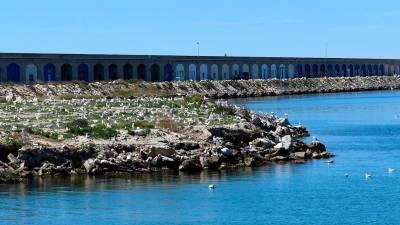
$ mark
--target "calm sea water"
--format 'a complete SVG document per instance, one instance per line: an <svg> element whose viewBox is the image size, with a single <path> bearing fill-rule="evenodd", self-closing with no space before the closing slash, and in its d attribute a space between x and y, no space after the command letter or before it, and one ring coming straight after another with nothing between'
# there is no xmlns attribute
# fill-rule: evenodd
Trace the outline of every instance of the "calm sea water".
<svg viewBox="0 0 400 225"><path fill-rule="evenodd" d="M200 224L376 224L400 224L400 92L365 92L354 93L250 99L236 101L237 104L243 104L256 111L288 113L293 124L301 122L333 152L337 155L335 164L330 165L322 161L311 161L304 164L293 165L289 164L268 166L263 168L211 173L174 175L168 174L154 176L144 175L116 179L88 178L55 179L37 180L16 186L0 185L0 224ZM391 175L387 171L389 167L397 168L398 172ZM217 188L211 192L207 187L211 183L216 184ZM366 180L363 175L367 172L373 174L372 179ZM344 174L350 174L349 178L345 178Z"/></svg>

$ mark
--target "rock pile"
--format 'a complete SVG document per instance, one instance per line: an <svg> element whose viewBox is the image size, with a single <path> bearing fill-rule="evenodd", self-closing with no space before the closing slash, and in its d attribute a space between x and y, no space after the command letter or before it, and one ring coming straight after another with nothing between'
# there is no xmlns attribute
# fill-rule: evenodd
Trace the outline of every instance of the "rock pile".
<svg viewBox="0 0 400 225"><path fill-rule="evenodd" d="M373 90L391 90L400 88L400 80L398 76L370 76L368 77L336 77L314 78L300 78L285 80L272 79L266 80L235 80L213 81L179 81L155 83L143 82L139 81L133 82L129 82L121 80L106 82L96 82L92 83L78 82L25 85L12 85L6 84L0 85L0 96L3 96L4 101L11 101L18 102L29 99L47 99L51 98L56 99L69 99L73 97L85 98L115 96L123 97L136 96L194 96L192 95L206 96L217 99L226 98L268 96L298 94L319 93L342 92Z"/></svg>
<svg viewBox="0 0 400 225"><path fill-rule="evenodd" d="M253 113L249 114L247 110L237 109L236 115L240 120L234 124L209 126L201 125L189 128L184 131L185 135L178 134L170 131L155 130L147 136L135 136L134 140L122 140L117 139L93 143L89 142L55 145L33 144L24 146L15 153L7 153L7 156L2 156L3 161L0 161L0 174L7 174L18 175L22 177L36 176L82 174L99 175L110 173L126 173L151 172L165 170L193 172L204 170L219 170L240 167L258 167L274 162L302 161L312 159L319 159L333 157L326 150L325 146L316 139L307 144L299 139L309 134L303 126L292 126L287 118L279 118L274 115L261 115Z"/></svg>

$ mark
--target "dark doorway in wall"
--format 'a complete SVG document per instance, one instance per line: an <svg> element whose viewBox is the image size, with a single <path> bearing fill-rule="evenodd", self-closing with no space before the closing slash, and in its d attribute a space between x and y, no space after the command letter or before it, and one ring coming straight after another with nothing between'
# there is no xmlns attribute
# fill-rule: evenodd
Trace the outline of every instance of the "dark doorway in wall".
<svg viewBox="0 0 400 225"><path fill-rule="evenodd" d="M146 66L144 64L140 64L137 69L138 79L141 80L146 80Z"/></svg>
<svg viewBox="0 0 400 225"><path fill-rule="evenodd" d="M69 64L64 64L63 66L62 64L61 71L61 80L64 81L71 81L72 79L72 66Z"/></svg>
<svg viewBox="0 0 400 225"><path fill-rule="evenodd" d="M85 81L89 82L89 70L88 65L84 64L80 64L78 67L78 80Z"/></svg>
<svg viewBox="0 0 400 225"><path fill-rule="evenodd" d="M116 64L111 64L109 67L109 80L117 80L118 78L118 68Z"/></svg>
<svg viewBox="0 0 400 225"><path fill-rule="evenodd" d="M159 81L160 75L160 66L157 64L153 64L151 67L151 81L154 82L155 82Z"/></svg>
<svg viewBox="0 0 400 225"><path fill-rule="evenodd" d="M94 67L94 80L97 81L103 81L104 79L104 66L101 64L96 64Z"/></svg>
<svg viewBox="0 0 400 225"><path fill-rule="evenodd" d="M19 82L20 80L20 66L17 64L13 63L9 65L8 64L7 71L7 81L14 82Z"/></svg>
<svg viewBox="0 0 400 225"><path fill-rule="evenodd" d="M125 80L129 80L133 79L133 66L130 64L125 64L124 67L124 78Z"/></svg>
<svg viewBox="0 0 400 225"><path fill-rule="evenodd" d="M48 64L46 65L45 65L43 69L44 71L43 70L44 80L45 82L54 81L56 80L56 68L54 64Z"/></svg>
<svg viewBox="0 0 400 225"><path fill-rule="evenodd" d="M296 67L297 77L299 77L299 78L303 77L303 68L301 64L298 64Z"/></svg>
<svg viewBox="0 0 400 225"><path fill-rule="evenodd" d="M164 81L172 81L173 79L173 75L174 73L173 68L171 64L166 64L164 67Z"/></svg>

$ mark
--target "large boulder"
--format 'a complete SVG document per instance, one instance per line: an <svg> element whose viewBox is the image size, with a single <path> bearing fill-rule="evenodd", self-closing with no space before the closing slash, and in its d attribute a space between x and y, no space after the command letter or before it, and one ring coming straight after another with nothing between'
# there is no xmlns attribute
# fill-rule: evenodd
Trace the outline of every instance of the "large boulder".
<svg viewBox="0 0 400 225"><path fill-rule="evenodd" d="M240 127L217 127L209 129L210 133L215 137L219 137L225 139L223 140L228 141L237 145L243 143L247 143L261 137L261 133L252 129L246 128L244 126Z"/></svg>
<svg viewBox="0 0 400 225"><path fill-rule="evenodd" d="M295 158L298 159L305 159L307 157L306 152L295 152L294 155Z"/></svg>
<svg viewBox="0 0 400 225"><path fill-rule="evenodd" d="M253 148L261 148L266 149L274 147L277 144L272 141L266 138L259 138L251 142L250 143L250 147Z"/></svg>
<svg viewBox="0 0 400 225"><path fill-rule="evenodd" d="M159 168L167 166L168 167L173 167L175 163L175 160L171 158L165 156L159 155L158 155L151 161L151 165L154 167L159 167Z"/></svg>
<svg viewBox="0 0 400 225"><path fill-rule="evenodd" d="M186 159L188 160L183 161L179 167L179 170L182 171L192 172L199 171L203 170L202 166L198 163L191 159Z"/></svg>
<svg viewBox="0 0 400 225"><path fill-rule="evenodd" d="M176 150L183 150L188 151L195 150L200 148L200 146L198 142L184 141L180 141L182 142L174 143L173 145Z"/></svg>
<svg viewBox="0 0 400 225"><path fill-rule="evenodd" d="M285 135L287 136L282 137L281 141L282 145L282 148L286 149L284 150L289 150L291 148L292 144L292 137L289 135Z"/></svg>
<svg viewBox="0 0 400 225"><path fill-rule="evenodd" d="M286 126L284 127L289 126L291 125L288 119L286 118L280 118L278 119L277 120L277 124L280 126Z"/></svg>
<svg viewBox="0 0 400 225"><path fill-rule="evenodd" d="M25 166L29 169L33 169L35 167L41 167L44 162L47 162L56 165L61 165L67 162L67 158L69 158L69 153L67 152L59 151L59 150L55 148L39 147L22 147L18 152L18 159L24 162L25 162Z"/></svg>
<svg viewBox="0 0 400 225"><path fill-rule="evenodd" d="M224 147L226 148L222 148L221 150L221 154L224 156L228 157L233 155L233 151L231 149Z"/></svg>
<svg viewBox="0 0 400 225"><path fill-rule="evenodd" d="M174 151L176 150L172 149L169 145L161 144L157 144L159 145L151 145L147 146L147 150L146 148L147 154L148 156L154 158L159 155L166 156L166 157L170 157L177 153Z"/></svg>
<svg viewBox="0 0 400 225"><path fill-rule="evenodd" d="M105 160L91 159L87 159L83 164L84 167L87 173L87 174L92 175L99 175L104 174L104 171L100 165L103 164L104 167L107 161Z"/></svg>
<svg viewBox="0 0 400 225"><path fill-rule="evenodd" d="M253 115L252 117L252 121L251 121L253 125L257 126L258 127L263 127L263 123L260 117L256 115Z"/></svg>
<svg viewBox="0 0 400 225"><path fill-rule="evenodd" d="M220 167L222 162L221 161L219 156L217 155L214 155L210 156L204 156L200 157L200 162L203 167L203 168L207 168L212 170L216 170Z"/></svg>
<svg viewBox="0 0 400 225"><path fill-rule="evenodd" d="M326 148L324 144L323 144L318 141L314 141L312 142L308 144L307 143L307 148L313 152L319 153L326 152Z"/></svg>
<svg viewBox="0 0 400 225"><path fill-rule="evenodd" d="M93 159L89 159L85 161L83 165L87 173L90 174L95 167L96 167L95 160Z"/></svg>

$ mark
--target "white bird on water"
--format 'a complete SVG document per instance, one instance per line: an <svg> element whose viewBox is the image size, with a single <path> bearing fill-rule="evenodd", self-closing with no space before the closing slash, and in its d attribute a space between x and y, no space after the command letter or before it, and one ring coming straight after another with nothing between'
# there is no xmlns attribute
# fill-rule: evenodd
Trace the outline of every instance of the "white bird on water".
<svg viewBox="0 0 400 225"><path fill-rule="evenodd" d="M365 175L366 180L367 179L368 179L372 177L372 175L367 173Z"/></svg>
<svg viewBox="0 0 400 225"><path fill-rule="evenodd" d="M390 174L395 172L395 169L392 168L388 168L389 175Z"/></svg>
<svg viewBox="0 0 400 225"><path fill-rule="evenodd" d="M215 185L211 184L207 187L211 190L215 189Z"/></svg>

